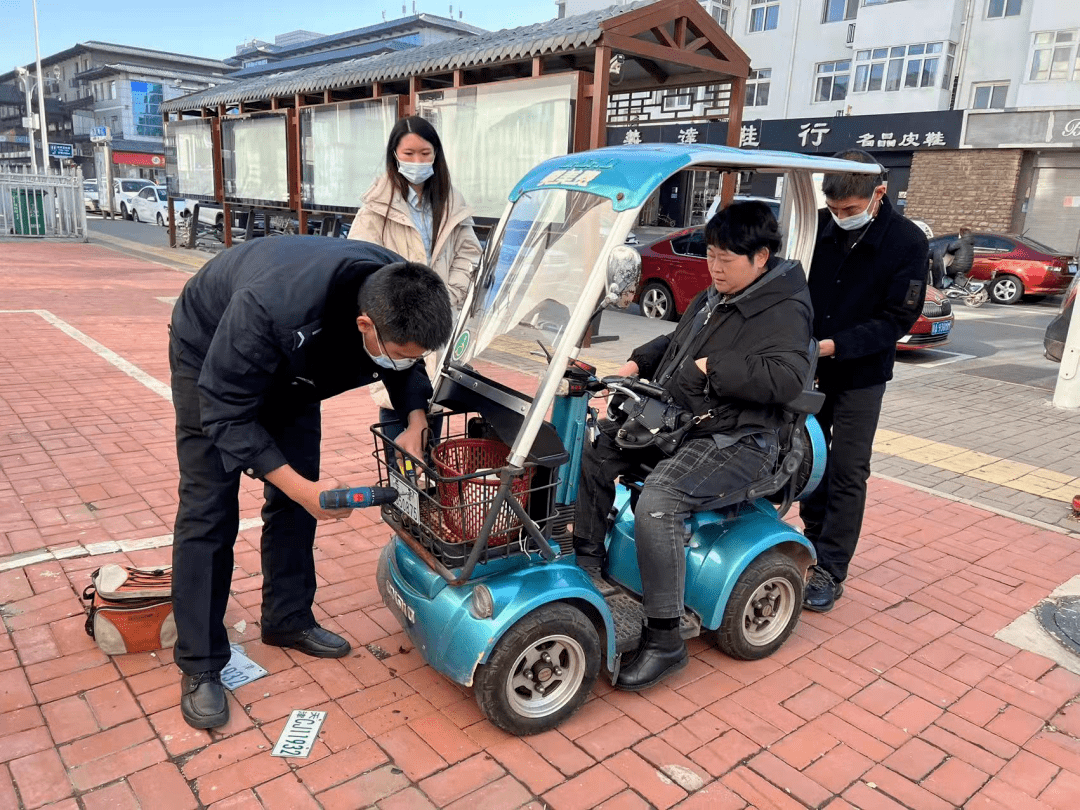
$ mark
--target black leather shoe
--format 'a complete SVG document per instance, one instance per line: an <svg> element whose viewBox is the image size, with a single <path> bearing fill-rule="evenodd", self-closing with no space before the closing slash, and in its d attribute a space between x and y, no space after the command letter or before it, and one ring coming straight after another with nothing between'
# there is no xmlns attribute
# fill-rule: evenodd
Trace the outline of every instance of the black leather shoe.
<svg viewBox="0 0 1080 810"><path fill-rule="evenodd" d="M684 668L688 661L687 648L678 628L660 630L646 626L644 630L644 639L637 652L625 667L621 668L615 686L619 689L630 691L640 691L655 685L665 678Z"/></svg>
<svg viewBox="0 0 1080 810"><path fill-rule="evenodd" d="M342 637L317 625L305 630L291 633L262 633L262 642L269 645L293 649L314 657L325 658L340 658L348 655L351 650L350 644Z"/></svg>
<svg viewBox="0 0 1080 810"><path fill-rule="evenodd" d="M576 565L583 570L592 578L596 579L601 577L606 558L578 553L576 555Z"/></svg>
<svg viewBox="0 0 1080 810"><path fill-rule="evenodd" d="M835 580L829 573L817 565L811 567L811 577L804 593L803 608L817 612L828 612L834 607L836 600L843 594L843 585Z"/></svg>
<svg viewBox="0 0 1080 810"><path fill-rule="evenodd" d="M186 722L191 726L198 729L216 728L227 724L229 717L229 709L224 687L220 679L220 672L205 672L192 675L183 675L181 683L181 712Z"/></svg>

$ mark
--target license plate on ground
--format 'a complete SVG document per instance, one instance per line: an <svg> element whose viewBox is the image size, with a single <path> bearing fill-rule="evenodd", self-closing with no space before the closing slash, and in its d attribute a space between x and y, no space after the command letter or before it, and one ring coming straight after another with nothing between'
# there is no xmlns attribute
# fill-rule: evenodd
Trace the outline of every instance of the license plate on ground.
<svg viewBox="0 0 1080 810"><path fill-rule="evenodd" d="M306 758L310 753L327 713L322 711L295 710L291 714L276 744L271 752L271 756Z"/></svg>
<svg viewBox="0 0 1080 810"><path fill-rule="evenodd" d="M940 321L932 324L931 334L934 335L946 334L950 332L952 323L948 321Z"/></svg>
<svg viewBox="0 0 1080 810"><path fill-rule="evenodd" d="M394 504L400 511L416 523L420 522L419 509L419 496L417 490L401 477L391 472L389 476L391 486L397 490L399 495Z"/></svg>

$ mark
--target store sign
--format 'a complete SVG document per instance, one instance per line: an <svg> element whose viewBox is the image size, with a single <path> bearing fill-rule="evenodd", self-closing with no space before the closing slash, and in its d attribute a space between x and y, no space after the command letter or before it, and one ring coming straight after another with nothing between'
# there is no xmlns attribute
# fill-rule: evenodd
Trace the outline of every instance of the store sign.
<svg viewBox="0 0 1080 810"><path fill-rule="evenodd" d="M120 152L113 152L113 162L117 164L131 165L163 168L165 164L164 156L142 153Z"/></svg>
<svg viewBox="0 0 1080 810"><path fill-rule="evenodd" d="M93 143L101 143L111 141L111 132L109 127L105 126L96 126L91 128L90 133L90 141Z"/></svg>
<svg viewBox="0 0 1080 810"><path fill-rule="evenodd" d="M50 157L59 158L73 158L75 155L75 150L73 144L49 143L49 153Z"/></svg>
<svg viewBox="0 0 1080 810"><path fill-rule="evenodd" d="M926 113L825 117L810 119L754 120L744 121L740 129L739 146L748 149L763 149L829 155L845 149L858 148L870 151L904 151L958 148L963 117L962 110ZM703 143L723 145L727 143L728 122L704 122L691 125L677 124L608 128L608 145L640 143Z"/></svg>
<svg viewBox="0 0 1080 810"><path fill-rule="evenodd" d="M963 145L978 148L1061 146L1080 146L1080 109L1063 110L973 112L969 114Z"/></svg>

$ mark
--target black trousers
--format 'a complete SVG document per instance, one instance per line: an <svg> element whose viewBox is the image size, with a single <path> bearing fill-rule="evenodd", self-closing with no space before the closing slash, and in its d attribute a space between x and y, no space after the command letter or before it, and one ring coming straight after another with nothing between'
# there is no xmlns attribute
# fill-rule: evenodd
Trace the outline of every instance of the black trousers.
<svg viewBox="0 0 1080 810"><path fill-rule="evenodd" d="M643 607L648 618L673 619L683 615L685 568L685 522L694 511L719 508L737 501L743 489L771 472L777 461L778 446L774 436L749 436L721 449L711 437L687 440L671 458L653 450L623 451L603 432L594 446L586 443L575 512L575 545L581 553L603 556L608 514L616 497L616 477L639 469L642 463L654 467L645 480L635 511L635 544L643 592Z"/></svg>
<svg viewBox="0 0 1080 810"><path fill-rule="evenodd" d="M828 448L828 454L824 476L816 491L800 503L800 514L805 527L805 535L814 545L818 558L818 565L840 582L847 577L849 564L855 553L863 520L873 441L880 414L886 384L860 389L827 393L825 403L817 418L823 430Z"/></svg>
<svg viewBox="0 0 1080 810"><path fill-rule="evenodd" d="M226 472L218 448L202 433L197 383L199 369L184 363L182 353L171 341L170 356L172 391L176 417L176 445L180 471L179 500L173 539L173 604L178 636L173 656L179 668L187 674L223 670L231 655L224 619L233 573L233 548L238 532L240 471ZM261 625L263 632L293 632L316 625L312 610L316 584L313 552L316 520L304 509L271 484L265 484L262 514L261 562L263 579ZM318 480L321 431L320 404L287 404L268 407L260 418L290 463L303 477Z"/></svg>

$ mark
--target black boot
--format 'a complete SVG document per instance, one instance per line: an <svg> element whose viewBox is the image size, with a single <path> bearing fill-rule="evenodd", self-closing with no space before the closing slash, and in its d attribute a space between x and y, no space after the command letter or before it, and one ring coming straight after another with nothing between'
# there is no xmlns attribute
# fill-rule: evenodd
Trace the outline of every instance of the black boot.
<svg viewBox="0 0 1080 810"><path fill-rule="evenodd" d="M606 560L606 549L604 543L574 536L573 541L577 565L594 578L600 578Z"/></svg>
<svg viewBox="0 0 1080 810"><path fill-rule="evenodd" d="M182 695L180 704L182 715L189 725L198 729L216 728L226 724L229 718L229 708L223 685L220 678L220 672L204 672L193 675L183 675L181 686Z"/></svg>
<svg viewBox="0 0 1080 810"><path fill-rule="evenodd" d="M615 686L620 689L630 691L639 691L650 687L685 667L688 661L688 654L686 645L680 634L677 622L674 627L661 629L646 624L642 642L636 654L620 672Z"/></svg>

